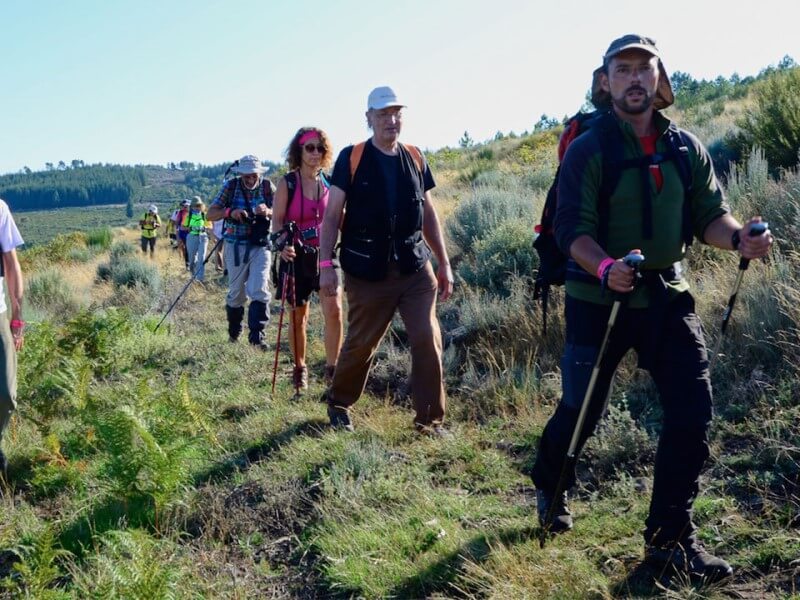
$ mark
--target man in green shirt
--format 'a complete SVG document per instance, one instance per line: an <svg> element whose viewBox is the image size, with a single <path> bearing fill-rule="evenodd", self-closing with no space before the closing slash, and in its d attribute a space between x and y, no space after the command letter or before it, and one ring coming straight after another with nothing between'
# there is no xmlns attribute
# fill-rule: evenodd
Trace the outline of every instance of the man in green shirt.
<svg viewBox="0 0 800 600"><path fill-rule="evenodd" d="M628 307L615 323L592 393L578 445L580 451L603 412L616 366L631 347L636 350L641 367L651 372L665 416L655 460L652 499L644 533L646 561L661 567L668 566L713 581L732 575L731 565L707 552L697 538L691 507L697 495L699 474L709 453L707 432L713 412L708 356L702 330L686 280L681 277L680 262L686 250L686 231L704 243L754 259L767 255L773 239L769 231L753 237L746 235L759 216L742 226L729 212L706 150L694 136L675 127L659 112L674 102L671 86L653 39L629 34L612 42L593 78L592 101L615 130L625 159L669 153L668 130L678 133L688 152L690 186L683 183L678 159L624 169L600 214L603 162L600 127L594 127L573 141L564 158L559 179L555 235L560 249L570 257L566 286L566 341L562 364L563 395L542 436L532 477L537 489L537 506L540 523L553 534L573 527L565 493L556 495L560 474L605 332L615 294L628 295ZM645 254L643 285L635 286L634 270L621 259L634 248ZM574 462L567 478L565 490L575 483Z"/></svg>

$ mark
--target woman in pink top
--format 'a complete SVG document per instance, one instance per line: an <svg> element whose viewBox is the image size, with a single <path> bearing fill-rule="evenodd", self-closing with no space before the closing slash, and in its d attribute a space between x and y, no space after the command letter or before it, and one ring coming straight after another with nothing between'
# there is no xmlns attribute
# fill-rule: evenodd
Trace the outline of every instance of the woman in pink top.
<svg viewBox="0 0 800 600"><path fill-rule="evenodd" d="M274 200L272 222L273 231L279 231L291 222L296 225L298 233L293 244L287 244L281 252L276 297L283 298L283 283L287 280L286 302L293 307L289 336L289 341L294 357L293 384L298 394L308 387L308 373L305 360L307 336L308 302L313 291L319 291L319 233L328 198L329 183L322 171L332 165L332 148L327 135L319 128L305 127L297 131L286 150L285 154L290 171L279 181ZM325 380L330 382L341 347L343 334L342 313L342 292L340 287L335 296L319 295L324 321L324 343L326 355ZM291 272L289 264L293 264L294 278L293 286L286 274Z"/></svg>

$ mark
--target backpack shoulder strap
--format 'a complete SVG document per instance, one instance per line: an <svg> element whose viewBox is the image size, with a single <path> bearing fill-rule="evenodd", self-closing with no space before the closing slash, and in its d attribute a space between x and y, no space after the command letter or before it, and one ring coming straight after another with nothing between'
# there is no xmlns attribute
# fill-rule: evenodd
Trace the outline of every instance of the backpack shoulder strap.
<svg viewBox="0 0 800 600"><path fill-rule="evenodd" d="M592 128L597 128L597 138L600 144L602 159L602 168L601 183L598 195L598 244L605 249L607 245L608 232L610 215L610 199L619 182L621 176L624 138L614 116L609 112L597 116Z"/></svg>
<svg viewBox="0 0 800 600"><path fill-rule="evenodd" d="M267 177L262 177L261 185L262 187L262 194L266 205L271 209L273 205L273 196L274 192L272 183Z"/></svg>
<svg viewBox="0 0 800 600"><path fill-rule="evenodd" d="M684 241L687 246L691 245L693 241L691 200L692 194L692 167L689 156L689 144L682 132L674 123L671 123L666 132L666 137L684 188L684 195L682 211L682 236Z"/></svg>
<svg viewBox="0 0 800 600"><path fill-rule="evenodd" d="M350 180L352 183L356 171L363 155L364 149L367 142L360 142L352 147L349 164L350 164Z"/></svg>
<svg viewBox="0 0 800 600"><path fill-rule="evenodd" d="M239 181L238 177L234 177L234 178L226 183L225 203L224 206L226 208L232 206L233 202L236 192Z"/></svg>
<svg viewBox="0 0 800 600"><path fill-rule="evenodd" d="M327 189L329 189L331 185L330 183L330 179L329 175L324 172L325 171L320 170L319 175L321 181L323 186Z"/></svg>
<svg viewBox="0 0 800 600"><path fill-rule="evenodd" d="M419 172L422 173L424 172L424 163L423 158L421 152L418 147L412 145L400 144L411 156L415 163Z"/></svg>

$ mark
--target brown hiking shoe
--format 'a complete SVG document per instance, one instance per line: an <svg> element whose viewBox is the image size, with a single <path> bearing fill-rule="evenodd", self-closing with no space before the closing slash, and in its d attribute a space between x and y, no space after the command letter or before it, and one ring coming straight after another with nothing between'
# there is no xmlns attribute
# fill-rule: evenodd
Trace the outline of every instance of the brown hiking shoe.
<svg viewBox="0 0 800 600"><path fill-rule="evenodd" d="M733 572L732 566L724 560L709 553L700 541L693 535L680 542L674 542L663 544L645 544L645 562L657 568L664 569L671 567L675 570L687 574L691 577L700 579L706 583L716 582L731 576Z"/></svg>
<svg viewBox="0 0 800 600"><path fill-rule="evenodd" d="M298 393L300 393L308 388L308 372L307 368L304 364L303 366L294 366L292 377L293 386Z"/></svg>

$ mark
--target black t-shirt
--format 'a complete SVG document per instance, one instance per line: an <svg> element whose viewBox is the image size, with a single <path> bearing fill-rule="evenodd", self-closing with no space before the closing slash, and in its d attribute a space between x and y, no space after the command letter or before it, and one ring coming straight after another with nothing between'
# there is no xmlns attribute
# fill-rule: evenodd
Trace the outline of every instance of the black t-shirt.
<svg viewBox="0 0 800 600"><path fill-rule="evenodd" d="M397 180L401 172L401 160L399 155L387 155L375 148L370 138L366 143L372 145L383 173L386 184L385 195L392 214L396 205L397 187ZM331 184L336 186L346 193L349 191L351 185L350 164L350 157L352 150L352 145L342 150L338 156L332 173ZM424 164L423 179L424 192L435 187L435 182L427 162L423 159Z"/></svg>

